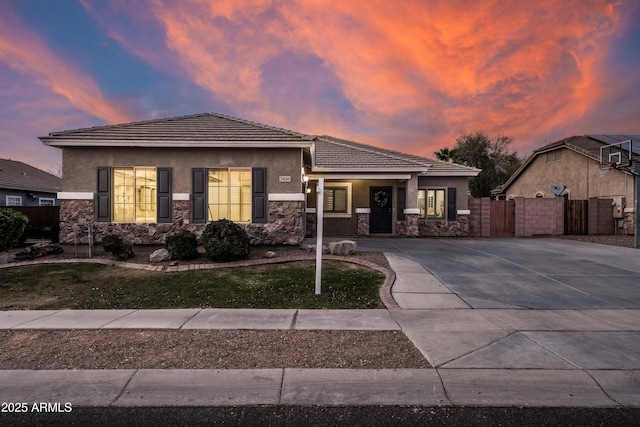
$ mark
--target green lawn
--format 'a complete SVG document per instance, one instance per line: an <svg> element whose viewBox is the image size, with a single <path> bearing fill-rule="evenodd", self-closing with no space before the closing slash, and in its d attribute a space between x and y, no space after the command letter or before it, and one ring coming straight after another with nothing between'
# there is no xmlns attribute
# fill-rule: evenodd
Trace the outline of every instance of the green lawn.
<svg viewBox="0 0 640 427"><path fill-rule="evenodd" d="M323 293L317 297L314 293L315 265L313 261L297 262L246 267L168 273L128 269L119 267L85 263L41 265L0 269L0 310L29 309L122 309L196 308L205 307L228 308L383 308L378 292L385 275L368 268L344 262L328 261L323 262Z"/></svg>

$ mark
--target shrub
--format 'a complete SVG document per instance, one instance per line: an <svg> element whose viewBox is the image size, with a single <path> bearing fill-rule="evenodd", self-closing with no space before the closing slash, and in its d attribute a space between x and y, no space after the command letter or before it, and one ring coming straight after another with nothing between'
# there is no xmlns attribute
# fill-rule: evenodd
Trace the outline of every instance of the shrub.
<svg viewBox="0 0 640 427"><path fill-rule="evenodd" d="M116 235L107 235L103 237L103 238L101 243L105 251L111 253L116 260L125 260L130 258L134 256L134 254L131 245L127 243L124 243L122 239Z"/></svg>
<svg viewBox="0 0 640 427"><path fill-rule="evenodd" d="M172 259L179 260L189 260L197 257L197 247L198 243L195 233L184 230L176 234L167 237L165 245L171 254Z"/></svg>
<svg viewBox="0 0 640 427"><path fill-rule="evenodd" d="M28 218L23 214L12 209L0 209L0 252L10 249L18 242L24 231L28 222Z"/></svg>
<svg viewBox="0 0 640 427"><path fill-rule="evenodd" d="M234 261L248 258L250 241L246 232L243 228L231 221L224 219L209 223L205 228L202 235L202 242L207 254L209 258L215 261Z"/></svg>

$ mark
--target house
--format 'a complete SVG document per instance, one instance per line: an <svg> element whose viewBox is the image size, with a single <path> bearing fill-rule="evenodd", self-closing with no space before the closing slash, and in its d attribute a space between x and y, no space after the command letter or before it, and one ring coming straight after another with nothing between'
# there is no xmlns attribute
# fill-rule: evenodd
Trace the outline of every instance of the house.
<svg viewBox="0 0 640 427"><path fill-rule="evenodd" d="M61 189L62 179L56 176L19 161L4 159L0 159L0 206L53 206L58 205L57 194Z"/></svg>
<svg viewBox="0 0 640 427"><path fill-rule="evenodd" d="M640 146L640 135L586 135L582 136L572 136L543 146L535 150L522 167L511 176L507 182L492 192L499 199L512 199L517 197L534 198L552 198L557 197L554 191L566 199L575 200L587 200L592 198L613 199L612 218L624 219L619 225L631 232L633 227L634 176L629 170L614 168L602 170L599 166L601 148L607 145L631 139L635 148ZM633 155L634 162L640 161L640 155Z"/></svg>
<svg viewBox="0 0 640 427"><path fill-rule="evenodd" d="M319 178L325 178L324 209L328 233L340 235L466 235L468 231L468 177L477 175L479 170L326 136L313 136L213 113L55 132L40 138L44 145L62 148L64 178L61 192L60 239L62 243L73 241L79 226L91 225L96 234L116 233L137 244L162 244L168 234L184 229L199 233L207 222L224 218L242 224L254 244L296 244L313 231L315 220L315 188Z"/></svg>

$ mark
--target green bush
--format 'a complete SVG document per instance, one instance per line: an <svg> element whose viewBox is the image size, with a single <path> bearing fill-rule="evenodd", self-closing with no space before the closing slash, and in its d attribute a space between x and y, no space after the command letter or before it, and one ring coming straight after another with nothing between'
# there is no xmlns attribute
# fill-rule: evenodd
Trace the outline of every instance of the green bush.
<svg viewBox="0 0 640 427"><path fill-rule="evenodd" d="M101 243L105 251L112 254L115 259L120 261L128 259L134 256L133 250L131 245L123 242L122 238L116 235L105 235L102 240Z"/></svg>
<svg viewBox="0 0 640 427"><path fill-rule="evenodd" d="M196 235L188 231L184 230L176 234L167 237L165 245L171 254L172 259L179 260L189 260L197 257L197 246L198 244Z"/></svg>
<svg viewBox="0 0 640 427"><path fill-rule="evenodd" d="M226 262L239 260L248 258L249 252L250 241L246 232L243 228L231 221L225 219L209 223L205 228L202 235L202 242L208 256L211 260Z"/></svg>
<svg viewBox="0 0 640 427"><path fill-rule="evenodd" d="M2 208L4 209L0 209L0 252L9 250L18 242L24 231L28 222L28 218L23 214L12 209Z"/></svg>

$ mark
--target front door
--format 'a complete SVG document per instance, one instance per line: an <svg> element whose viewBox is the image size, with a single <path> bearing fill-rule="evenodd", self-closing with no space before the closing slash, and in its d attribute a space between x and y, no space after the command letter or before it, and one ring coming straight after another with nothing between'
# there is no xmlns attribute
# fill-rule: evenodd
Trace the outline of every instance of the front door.
<svg viewBox="0 0 640 427"><path fill-rule="evenodd" d="M370 233L392 233L392 187L370 187L370 207L371 211L370 218Z"/></svg>

